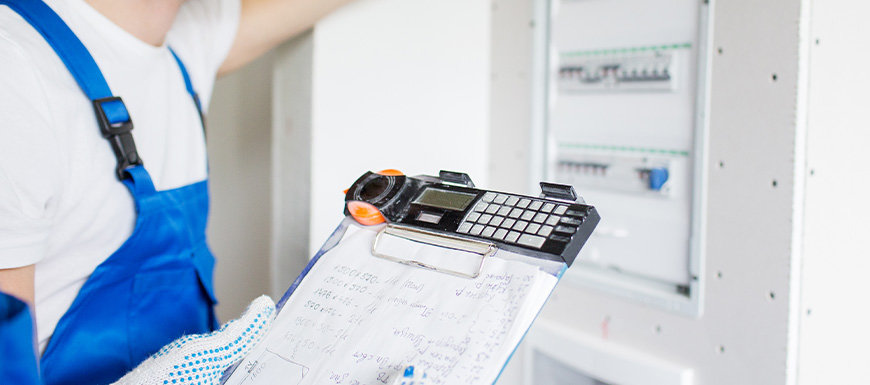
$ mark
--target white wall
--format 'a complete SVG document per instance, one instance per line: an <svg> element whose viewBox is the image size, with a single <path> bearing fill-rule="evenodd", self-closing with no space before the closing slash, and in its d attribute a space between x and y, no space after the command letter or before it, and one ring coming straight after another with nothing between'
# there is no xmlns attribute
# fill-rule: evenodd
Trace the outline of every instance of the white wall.
<svg viewBox="0 0 870 385"><path fill-rule="evenodd" d="M268 291L268 266L271 206L270 202L271 144L271 56L267 55L249 66L219 80L216 84L207 119L210 172L211 214L208 229L209 243L217 259L215 275L216 294L220 302L216 310L221 321L236 318L251 300Z"/></svg>
<svg viewBox="0 0 870 385"><path fill-rule="evenodd" d="M536 195L540 192L536 185L537 181L529 180L532 174L541 174L543 170L534 167L541 162L535 160L536 151L543 154L543 135L534 135L532 128L533 85L534 35L542 26L536 23L533 16L535 3L528 0L492 0L490 65L491 77L490 104L489 162L490 184L485 188Z"/></svg>
<svg viewBox="0 0 870 385"><path fill-rule="evenodd" d="M311 139L313 48L313 33L309 31L278 48L275 55L273 89L272 168L272 230L270 266L271 292L274 298L280 298L286 289L308 262L311 214Z"/></svg>
<svg viewBox="0 0 870 385"><path fill-rule="evenodd" d="M482 0L361 0L340 10L317 25L314 35L312 94L311 191L311 248L316 251L342 218L343 190L365 171L396 168L410 175L435 174L442 169L468 172L478 184L486 185L488 181L489 86L490 2Z"/></svg>
<svg viewBox="0 0 870 385"><path fill-rule="evenodd" d="M800 320L799 384L870 384L870 327L870 311L866 297L870 290L870 237L866 234L870 228L866 219L870 213L870 163L867 159L870 146L870 116L866 113L870 105L870 75L865 64L870 57L866 50L855 47L867 47L870 30L866 18L870 10L870 4L864 2L817 0L810 2L809 27L810 32L805 41L809 58L806 85L808 92L806 115L807 126L806 165L800 170L806 186L801 289L801 299L798 309Z"/></svg>

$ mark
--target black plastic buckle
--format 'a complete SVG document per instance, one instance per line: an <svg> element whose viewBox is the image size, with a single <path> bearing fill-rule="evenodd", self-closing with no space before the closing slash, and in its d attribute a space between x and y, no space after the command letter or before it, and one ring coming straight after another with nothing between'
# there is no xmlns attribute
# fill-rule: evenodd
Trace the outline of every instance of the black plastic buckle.
<svg viewBox="0 0 870 385"><path fill-rule="evenodd" d="M117 101L123 104L121 97L109 97L92 101L95 110L97 119L102 136L109 141L117 160L117 165L116 172L119 180L125 179L125 170L131 167L144 164L143 163L137 152L134 140L131 132L134 127L131 118L124 122L112 124L109 120L103 108L104 103Z"/></svg>

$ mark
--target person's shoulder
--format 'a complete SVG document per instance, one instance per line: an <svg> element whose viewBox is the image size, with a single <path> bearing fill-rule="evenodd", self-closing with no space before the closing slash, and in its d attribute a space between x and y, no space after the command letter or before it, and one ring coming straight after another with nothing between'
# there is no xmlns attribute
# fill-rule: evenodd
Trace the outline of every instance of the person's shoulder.
<svg viewBox="0 0 870 385"><path fill-rule="evenodd" d="M182 5L174 24L167 37L167 42L176 52L188 68L193 78L193 82L203 100L203 104L207 106L215 78L219 68L225 59L235 39L240 16L241 8L240 0L189 0Z"/></svg>
<svg viewBox="0 0 870 385"><path fill-rule="evenodd" d="M41 218L47 201L58 191L57 182L42 181L55 177L62 151L54 138L58 127L51 112L46 85L51 84L52 80L43 78L49 67L48 60L40 60L40 55L46 55L45 50L51 50L38 33L17 15L12 13L8 8L0 7L0 77L0 114L3 122L0 126L0 179L0 197L5 197L0 205L0 215L5 221L0 226L18 220L22 226L39 222L40 231L44 230L42 222L33 218Z"/></svg>
<svg viewBox="0 0 870 385"><path fill-rule="evenodd" d="M241 9L241 0L188 0L180 8L177 20L183 23L190 22L200 24L204 22L219 22L228 17L233 18L234 15L239 13Z"/></svg>
<svg viewBox="0 0 870 385"><path fill-rule="evenodd" d="M35 125L49 127L52 120L48 100L49 90L45 86L57 83L55 78L51 77L53 61L45 58L53 52L48 44L42 39L41 35L26 22L7 8L0 6L0 69L0 116L4 116L4 123L0 130L8 134L8 130L16 130Z"/></svg>
<svg viewBox="0 0 870 385"><path fill-rule="evenodd" d="M178 13L168 37L170 43L183 44L192 43L202 46L211 46L234 35L237 28L241 10L240 0L189 0L184 3Z"/></svg>
<svg viewBox="0 0 870 385"><path fill-rule="evenodd" d="M10 9L5 7L0 7L0 54L5 60L22 60L24 57L24 50L22 46L26 45L27 41L31 39L31 33L27 29L34 29L19 16Z"/></svg>
<svg viewBox="0 0 870 385"><path fill-rule="evenodd" d="M0 76L15 80L14 84L19 84L23 86L33 86L25 83L31 81L35 78L30 76L21 77L21 72L25 71L34 74L46 65L45 56L53 53L51 49L39 32L17 14L8 8L0 6L0 57L4 58L0 62Z"/></svg>

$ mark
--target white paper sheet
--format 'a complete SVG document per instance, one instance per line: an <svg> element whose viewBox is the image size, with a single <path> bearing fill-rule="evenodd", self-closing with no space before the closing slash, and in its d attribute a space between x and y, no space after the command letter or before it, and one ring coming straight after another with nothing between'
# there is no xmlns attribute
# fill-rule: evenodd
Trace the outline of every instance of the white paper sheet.
<svg viewBox="0 0 870 385"><path fill-rule="evenodd" d="M284 306L263 343L251 352L228 381L228 385L285 384L299 385L318 384L377 385L390 384L408 364L427 369L430 384L492 384L556 284L557 278L529 264L488 257L480 277L473 280L407 266L372 256L370 252L375 232L363 230L347 234L339 245L322 256Z"/></svg>

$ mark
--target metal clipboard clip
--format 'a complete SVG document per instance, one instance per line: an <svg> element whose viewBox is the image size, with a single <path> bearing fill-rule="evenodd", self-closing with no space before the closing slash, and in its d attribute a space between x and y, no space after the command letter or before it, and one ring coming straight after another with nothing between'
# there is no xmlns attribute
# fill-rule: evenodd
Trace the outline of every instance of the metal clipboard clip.
<svg viewBox="0 0 870 385"><path fill-rule="evenodd" d="M395 262L461 277L473 279L480 275L486 258L495 254L498 249L496 245L492 243L478 240L463 238L412 227L389 224L379 231L372 245L372 255ZM423 247L434 246L446 251L435 255L427 255L426 251L413 253L400 251L396 254L397 248L386 245L385 236L391 236L416 243ZM469 256L464 253L476 254L480 261L475 260L473 264L468 260ZM466 267L469 272L460 271L459 267Z"/></svg>

